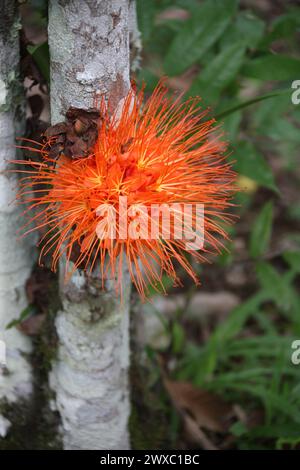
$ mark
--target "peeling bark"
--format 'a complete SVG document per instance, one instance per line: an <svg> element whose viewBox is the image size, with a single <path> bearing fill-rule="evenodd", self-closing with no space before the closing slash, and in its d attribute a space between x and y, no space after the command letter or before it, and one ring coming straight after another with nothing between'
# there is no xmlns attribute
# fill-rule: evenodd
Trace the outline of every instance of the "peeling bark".
<svg viewBox="0 0 300 470"><path fill-rule="evenodd" d="M20 209L13 202L16 196L17 182L17 176L7 173L8 161L16 158L15 143L15 130L20 136L22 132L22 112L20 104L23 102L22 89L18 79L19 67L19 33L20 25L17 10L17 2L6 0L0 0L0 152L0 225L1 229L0 248L0 339L6 343L6 370L0 369L0 404L15 404L19 399L28 400L32 392L32 370L27 358L31 351L31 340L15 328L7 330L6 326L13 320L19 317L28 304L25 289L25 284L31 272L33 261L32 241L30 237L25 240L17 241L16 233L20 225ZM11 424L5 417L0 414L0 437L5 437Z"/></svg>
<svg viewBox="0 0 300 470"><path fill-rule="evenodd" d="M106 292L100 290L101 281L96 276L88 278L78 270L67 285L61 282L62 310L58 313L56 324L59 341L58 361L54 364L50 380L53 390L57 393L54 405L60 413L62 422L61 428L65 449L129 449L129 441L127 428L129 413L128 371L129 363L129 308L130 282L124 268L124 293L122 305L116 296L111 281L106 282ZM128 24L129 0L97 0L83 2L79 0L50 0L49 11L49 40L51 63L51 113L52 125L64 119L64 114L69 107L92 108L95 92L109 96L113 106L117 107L129 88L129 37ZM61 266L62 274L65 267Z"/></svg>

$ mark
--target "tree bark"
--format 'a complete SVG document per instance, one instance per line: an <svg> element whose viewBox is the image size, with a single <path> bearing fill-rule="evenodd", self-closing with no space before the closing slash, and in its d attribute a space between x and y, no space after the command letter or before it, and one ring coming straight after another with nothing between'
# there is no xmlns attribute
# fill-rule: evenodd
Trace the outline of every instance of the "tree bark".
<svg viewBox="0 0 300 470"><path fill-rule="evenodd" d="M18 181L16 175L7 172L8 168L8 161L16 158L15 141L15 131L22 136L22 123L24 115L22 108L24 104L22 87L19 81L19 34L20 24L17 9L17 2L9 0L0 0L0 148L0 225L1 229L0 248L0 339L6 343L6 369L0 368L0 403L11 404L15 405L18 400L27 400L32 392L32 372L28 357L31 350L31 341L16 328L6 329L7 325L13 320L18 318L27 305L27 299L25 289L25 284L31 272L33 262L32 237L18 241L16 234L20 224L20 208L11 201L15 200ZM5 437L11 423L0 413L0 437ZM6 407L0 407L1 411Z"/></svg>
<svg viewBox="0 0 300 470"><path fill-rule="evenodd" d="M61 280L61 293L63 308L58 314L56 324L59 341L58 359L54 365L50 380L51 385L56 393L55 405L60 413L62 422L62 435L65 449L129 449L128 431L129 403L128 377L129 357L129 308L130 282L124 268L124 288L122 305L115 294L112 281L107 281L105 292L101 291L99 279L95 276L87 278L84 273L77 271L67 285ZM117 107L129 89L129 34L128 30L129 0L71 0L50 0L49 11L49 40L51 63L51 119L53 124L64 119L64 113L71 106L82 108L92 107L94 97L97 92L109 96L113 106ZM63 277L64 266L61 262L61 277Z"/></svg>

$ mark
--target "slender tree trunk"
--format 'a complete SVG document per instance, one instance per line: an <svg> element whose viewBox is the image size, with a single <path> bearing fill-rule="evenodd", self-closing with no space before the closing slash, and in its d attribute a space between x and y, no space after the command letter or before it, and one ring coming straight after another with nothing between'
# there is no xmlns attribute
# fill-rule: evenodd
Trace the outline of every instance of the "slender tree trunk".
<svg viewBox="0 0 300 470"><path fill-rule="evenodd" d="M106 290L103 294L100 288L100 280L96 277L88 278L78 270L67 285L61 282L62 310L58 313L56 324L59 341L58 361L54 364L50 380L52 387L56 393L56 406L61 415L63 440L65 449L127 449L129 445L128 431L129 403L128 378L129 354L129 323L128 319L130 284L125 271L124 296L122 304L116 296L111 282L106 282ZM71 106L86 108L92 107L95 91L110 97L116 108L129 89L129 34L128 30L129 0L94 0L90 1L74 0L50 0L49 17L49 40L51 63L51 111L52 125L64 119L64 113ZM61 277L65 267L61 266Z"/></svg>
<svg viewBox="0 0 300 470"><path fill-rule="evenodd" d="M27 400L32 392L32 370L27 358L31 350L31 341L16 328L6 329L7 325L13 320L18 318L27 305L27 300L25 290L25 283L30 274L33 262L32 239L28 238L21 241L16 241L16 233L20 225L20 208L13 203L16 195L17 183L16 176L6 172L8 168L8 161L15 158L15 132L22 136L22 120L23 114L20 104L23 100L23 92L19 80L19 34L20 24L17 9L17 2L10 0L0 0L0 163L0 225L1 229L0 248L0 339L6 343L6 370L0 370L0 404L15 404L19 399ZM4 437L9 429L10 423L4 415L0 414L0 437ZM5 408L1 405L0 409L2 414Z"/></svg>

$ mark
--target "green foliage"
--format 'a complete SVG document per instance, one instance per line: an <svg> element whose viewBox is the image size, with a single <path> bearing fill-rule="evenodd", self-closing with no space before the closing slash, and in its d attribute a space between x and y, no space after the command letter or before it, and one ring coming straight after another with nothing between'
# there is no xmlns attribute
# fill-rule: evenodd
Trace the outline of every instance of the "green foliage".
<svg viewBox="0 0 300 470"><path fill-rule="evenodd" d="M141 31L144 38L145 65L139 78L145 80L149 89L153 89L158 80L155 69L170 76L178 76L190 69L195 68L194 78L185 96L198 95L202 97L204 105L214 106L212 113L218 121L224 120L224 126L232 145L230 158L235 161L234 167L238 173L252 179L259 185L274 191L278 191L271 168L259 143L245 138L239 139L241 127L246 117L249 132L260 133L280 142L280 150L290 156L286 164L290 167L295 164L299 137L298 124L300 116L296 118L296 124L282 117L282 113L292 109L290 84L285 81L296 79L300 74L300 62L297 52L296 34L300 23L299 8L291 8L268 24L257 13L239 9L239 2L231 0L181 1L137 0ZM292 53L282 48L279 54L273 51L273 42L288 37L290 49L295 49ZM164 15L173 8L181 8L184 14ZM253 91L250 96L244 95L243 91L249 85ZM268 80L277 85L264 87Z"/></svg>
<svg viewBox="0 0 300 470"><path fill-rule="evenodd" d="M207 102L216 102L220 94L231 82L235 77L242 63L246 49L244 41L238 41L225 48L210 62L203 69L193 83L189 91L190 94L195 95L202 94Z"/></svg>
<svg viewBox="0 0 300 470"><path fill-rule="evenodd" d="M260 262L257 266L257 276L262 288L266 295L266 299L273 301L277 304L279 308L286 310L290 305L291 294L290 291L290 286L288 280L279 273L271 264L264 262Z"/></svg>
<svg viewBox="0 0 300 470"><path fill-rule="evenodd" d="M245 11L242 11L237 14L235 21L229 25L222 38L221 45L222 48L234 44L238 42L244 42L247 47L254 49L262 38L264 33L265 27L265 23L259 18L253 14Z"/></svg>
<svg viewBox="0 0 300 470"><path fill-rule="evenodd" d="M298 78L300 74L300 60L288 56L277 54L278 55L266 54L262 56L257 58L250 61L243 67L242 72L245 76L262 80L293 80Z"/></svg>
<svg viewBox="0 0 300 470"><path fill-rule="evenodd" d="M179 74L183 72L190 66L197 62L219 38L229 23L231 18L236 10L237 4L237 0L206 0L203 4L193 11L193 13L175 37L171 44L165 59L165 70L167 74L171 76Z"/></svg>
<svg viewBox="0 0 300 470"><path fill-rule="evenodd" d="M139 27L142 32L142 36L144 43L147 43L151 37L152 30L154 26L155 12L155 6L154 2L147 0L139 0L137 3L137 11L138 21Z"/></svg>
<svg viewBox="0 0 300 470"><path fill-rule="evenodd" d="M263 207L261 211L258 215L252 229L251 233L250 242L250 246L249 250L251 256L255 258L263 255L267 248L270 240L272 227L273 211L273 205L272 201L268 201Z"/></svg>
<svg viewBox="0 0 300 470"><path fill-rule="evenodd" d="M172 328L172 346L173 352L174 354L178 354L182 352L184 344L185 338L185 332L179 322L174 322Z"/></svg>
<svg viewBox="0 0 300 470"><path fill-rule="evenodd" d="M279 39L288 38L288 39L292 38L300 27L300 7L289 8L288 12L274 19L272 25L271 30L266 36L263 41L262 45L266 46L270 44L274 41Z"/></svg>
<svg viewBox="0 0 300 470"><path fill-rule="evenodd" d="M292 272L299 273L300 271L300 251L288 251L283 254L283 257L285 260L289 265L292 270Z"/></svg>
<svg viewBox="0 0 300 470"><path fill-rule="evenodd" d="M161 280L162 285L158 285L158 284L154 286L152 285L148 285L148 296L151 297L156 294L159 293L163 294L164 293L170 288L172 287L173 283L173 282L165 273L162 277L162 282Z"/></svg>
<svg viewBox="0 0 300 470"><path fill-rule="evenodd" d="M44 43L36 45L28 45L27 48L28 52L32 55L33 59L47 82L49 83L50 79L50 64L49 49L48 42L44 42Z"/></svg>
<svg viewBox="0 0 300 470"><path fill-rule="evenodd" d="M230 428L238 449L266 449L299 448L300 410L300 368L291 363L291 344L300 334L300 297L297 284L300 272L299 203L290 196L286 200L287 184L282 192L282 180L290 180L292 188L299 185L299 177L300 105L296 106L291 103L291 82L300 78L299 34L300 26L300 6L286 7L281 3L282 14L268 14L259 9L259 1L254 11L249 11L239 1L199 0L137 0L144 43L144 65L140 78L146 79L148 90L153 89L161 74L172 76L171 86L180 88L183 81L185 96L200 95L204 106L214 106L210 114L223 123L227 138L230 142L228 157L240 177L239 186L246 191L237 195L236 202L242 206L235 209L240 217L232 234L230 254L222 253L214 270L214 280L220 290L229 287L221 279L236 266L245 268L247 283L236 288L241 303L225 317L215 323L201 340L182 320L185 308L171 320L164 319L164 330L170 339L169 353L172 359L174 378L191 381L194 385L213 391L232 403L240 405L248 416L257 410L262 417L254 426L238 419ZM240 256L234 240L244 241L245 248ZM245 182L250 181L250 188L243 188Z"/></svg>
<svg viewBox="0 0 300 470"><path fill-rule="evenodd" d="M30 304L22 311L19 317L13 320L6 325L6 329L10 329L19 325L28 318L36 313L36 309L35 306Z"/></svg>
<svg viewBox="0 0 300 470"><path fill-rule="evenodd" d="M286 103L287 101L286 96L287 92L290 93L290 90L283 90L281 91L277 91L261 95L256 97L249 100L242 101L242 102L227 109L216 114L215 119L219 120L225 117L250 106L254 104L258 103L262 101L268 100L271 98L279 97L284 96L285 100ZM267 103L269 106L269 101Z"/></svg>
<svg viewBox="0 0 300 470"><path fill-rule="evenodd" d="M265 448L273 448L272 441L279 448L282 440L293 443L299 436L300 415L299 410L300 400L299 393L300 370L291 363L291 345L294 338L291 334L282 335L280 331L273 322L271 332L267 321L267 310L263 312L264 326L259 322L263 334L256 336L243 336L246 324L250 325L257 321L257 312L265 307L267 299L273 299L277 305L285 308L285 313L290 321L290 328L296 328L295 318L290 310L283 305L287 298L288 283L286 278L277 273L267 264L259 265L259 276L262 283L262 289L234 310L225 321L220 324L215 332L203 346L187 343L177 375L179 379L190 380L196 385L222 395L236 404L243 400L244 406L250 404L258 409L263 408L265 417L262 423L250 428L243 422L237 421L230 430L232 434L236 436L239 448L254 448L259 439L270 439L269 445ZM273 294L278 288L278 294Z"/></svg>
<svg viewBox="0 0 300 470"><path fill-rule="evenodd" d="M261 185L267 188L271 189L275 191L277 190L271 168L265 160L263 156L255 147L252 142L248 141L240 141L235 144L236 146L232 157L234 169L240 174L248 177L252 179Z"/></svg>

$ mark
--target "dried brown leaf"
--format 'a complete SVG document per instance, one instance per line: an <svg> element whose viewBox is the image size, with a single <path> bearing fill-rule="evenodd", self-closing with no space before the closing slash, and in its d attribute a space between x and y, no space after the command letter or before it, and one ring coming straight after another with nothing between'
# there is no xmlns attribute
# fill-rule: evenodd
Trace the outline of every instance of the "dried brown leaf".
<svg viewBox="0 0 300 470"><path fill-rule="evenodd" d="M167 390L174 405L180 413L183 416L187 415L194 420L198 427L211 431L223 433L227 432L232 417L234 413L232 407L221 399L220 397L208 391L197 388L190 383L186 382L172 381L165 378L164 382L166 390Z"/></svg>
<svg viewBox="0 0 300 470"><path fill-rule="evenodd" d="M49 146L49 154L51 158L57 158L62 154L70 158L75 159L88 157L92 153L98 134L98 129L100 122L100 114L99 110L92 108L87 110L71 107L66 113L66 120L48 128L44 134L47 139L52 139L51 143ZM53 143L53 138L55 139Z"/></svg>

